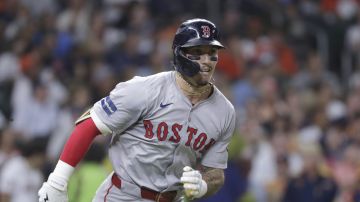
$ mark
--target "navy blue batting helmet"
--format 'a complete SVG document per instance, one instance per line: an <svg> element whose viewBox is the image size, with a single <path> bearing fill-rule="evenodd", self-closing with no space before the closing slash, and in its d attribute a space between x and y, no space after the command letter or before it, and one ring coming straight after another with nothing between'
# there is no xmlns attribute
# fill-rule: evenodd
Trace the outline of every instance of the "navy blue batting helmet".
<svg viewBox="0 0 360 202"><path fill-rule="evenodd" d="M174 61L175 69L181 73L191 77L198 73L200 71L200 67L198 63L194 62L189 59L182 53L181 49L184 48L203 45L209 45L214 46L218 48L225 48L219 41L219 33L214 23L211 22L205 19L196 18L185 21L181 24L177 30L174 38L172 48L174 52Z"/></svg>

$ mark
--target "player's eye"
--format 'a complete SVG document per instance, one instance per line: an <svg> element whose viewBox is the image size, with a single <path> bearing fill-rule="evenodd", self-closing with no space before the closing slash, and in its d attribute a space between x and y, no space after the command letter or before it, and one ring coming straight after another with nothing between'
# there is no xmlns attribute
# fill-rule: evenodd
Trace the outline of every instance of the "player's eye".
<svg viewBox="0 0 360 202"><path fill-rule="evenodd" d="M218 54L217 56L218 50L216 48L212 48L209 53L210 57L210 60L213 61L218 61Z"/></svg>
<svg viewBox="0 0 360 202"><path fill-rule="evenodd" d="M203 52L200 48L190 48L186 50L185 49L185 53L192 55L199 55L199 56L203 54L204 54L204 50Z"/></svg>
<svg viewBox="0 0 360 202"><path fill-rule="evenodd" d="M190 48L183 51L185 52L188 59L193 60L201 60L201 56L202 57L206 55L206 57L210 57L209 60L214 61L218 61L218 58L217 53L218 49L216 48L207 49L201 48Z"/></svg>
<svg viewBox="0 0 360 202"><path fill-rule="evenodd" d="M205 52L200 49L193 49L195 50L191 51L191 54L196 55L203 55L204 53Z"/></svg>
<svg viewBox="0 0 360 202"><path fill-rule="evenodd" d="M218 51L218 49L216 48L212 48L210 51L209 55L216 55Z"/></svg>
<svg viewBox="0 0 360 202"><path fill-rule="evenodd" d="M218 56L212 55L211 57L210 55L210 60L213 61L218 61Z"/></svg>
<svg viewBox="0 0 360 202"><path fill-rule="evenodd" d="M188 59L193 60L199 60L202 58L200 57L202 56L198 55L187 54Z"/></svg>

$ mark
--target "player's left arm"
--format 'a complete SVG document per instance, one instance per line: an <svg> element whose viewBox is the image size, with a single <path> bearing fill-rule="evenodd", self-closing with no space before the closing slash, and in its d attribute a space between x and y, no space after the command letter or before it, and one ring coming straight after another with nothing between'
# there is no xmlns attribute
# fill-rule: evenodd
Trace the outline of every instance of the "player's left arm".
<svg viewBox="0 0 360 202"><path fill-rule="evenodd" d="M203 196L210 196L216 193L223 185L225 180L224 171L223 169L207 167L205 166L201 166L199 170L202 176L202 178L207 184L207 191L205 195Z"/></svg>
<svg viewBox="0 0 360 202"><path fill-rule="evenodd" d="M221 188L224 183L224 173L223 169L208 167L202 166L198 168L198 170L193 169L189 166L185 166L183 169L183 173L180 180L183 184L184 192L185 196L189 199L199 198L213 195Z"/></svg>
<svg viewBox="0 0 360 202"><path fill-rule="evenodd" d="M220 135L220 137L215 144L210 147L203 157L201 163L198 168L201 174L202 178L207 184L207 191L205 196L209 196L215 194L224 184L225 179L224 170L227 166L228 154L228 150L227 148L231 138L233 136L235 127L235 112L232 106L232 109L229 114L226 120L227 120L223 131Z"/></svg>
<svg viewBox="0 0 360 202"><path fill-rule="evenodd" d="M194 169L189 166L185 166L180 180L183 185L184 192L186 197L192 199L196 198L200 198L204 196L209 196L214 194L223 186L225 179L224 174L224 170L227 166L227 162L228 156L227 147L233 134L235 126L235 113L233 107L230 113L225 122L226 123L224 129L216 143L210 146L201 160L200 167L197 167L198 171Z"/></svg>

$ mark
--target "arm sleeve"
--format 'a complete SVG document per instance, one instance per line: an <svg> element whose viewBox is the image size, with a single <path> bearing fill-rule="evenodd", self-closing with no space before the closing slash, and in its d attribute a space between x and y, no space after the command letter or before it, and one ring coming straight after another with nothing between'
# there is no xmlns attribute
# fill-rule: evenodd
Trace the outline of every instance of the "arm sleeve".
<svg viewBox="0 0 360 202"><path fill-rule="evenodd" d="M208 167L218 168L223 169L227 168L228 154L227 147L233 134L235 126L235 112L233 111L230 115L227 122L227 126L224 131L221 135L221 136L213 146L211 146L202 159L201 164Z"/></svg>
<svg viewBox="0 0 360 202"><path fill-rule="evenodd" d="M135 77L135 78L126 82L120 83L112 90L108 96L102 99L96 103L90 111L91 116L97 126L102 134L108 134L114 132L121 133L137 121L143 115L147 108L147 98L148 92L146 89L147 83L145 78L141 77Z"/></svg>
<svg viewBox="0 0 360 202"><path fill-rule="evenodd" d="M100 132L98 128L96 126L91 118L89 118L81 122L76 125L74 130L70 136L64 147L63 151L60 157L60 160L74 167L79 163L85 154L88 150L91 144L94 139Z"/></svg>

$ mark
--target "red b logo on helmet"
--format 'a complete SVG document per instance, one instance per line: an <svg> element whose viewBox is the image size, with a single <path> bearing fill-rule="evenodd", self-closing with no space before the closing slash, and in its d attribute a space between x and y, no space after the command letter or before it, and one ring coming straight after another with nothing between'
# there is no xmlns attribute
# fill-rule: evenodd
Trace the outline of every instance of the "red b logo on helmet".
<svg viewBox="0 0 360 202"><path fill-rule="evenodd" d="M209 38L211 33L210 32L210 27L205 25L204 25L202 26L201 26L203 34L202 33L202 37L207 38Z"/></svg>

